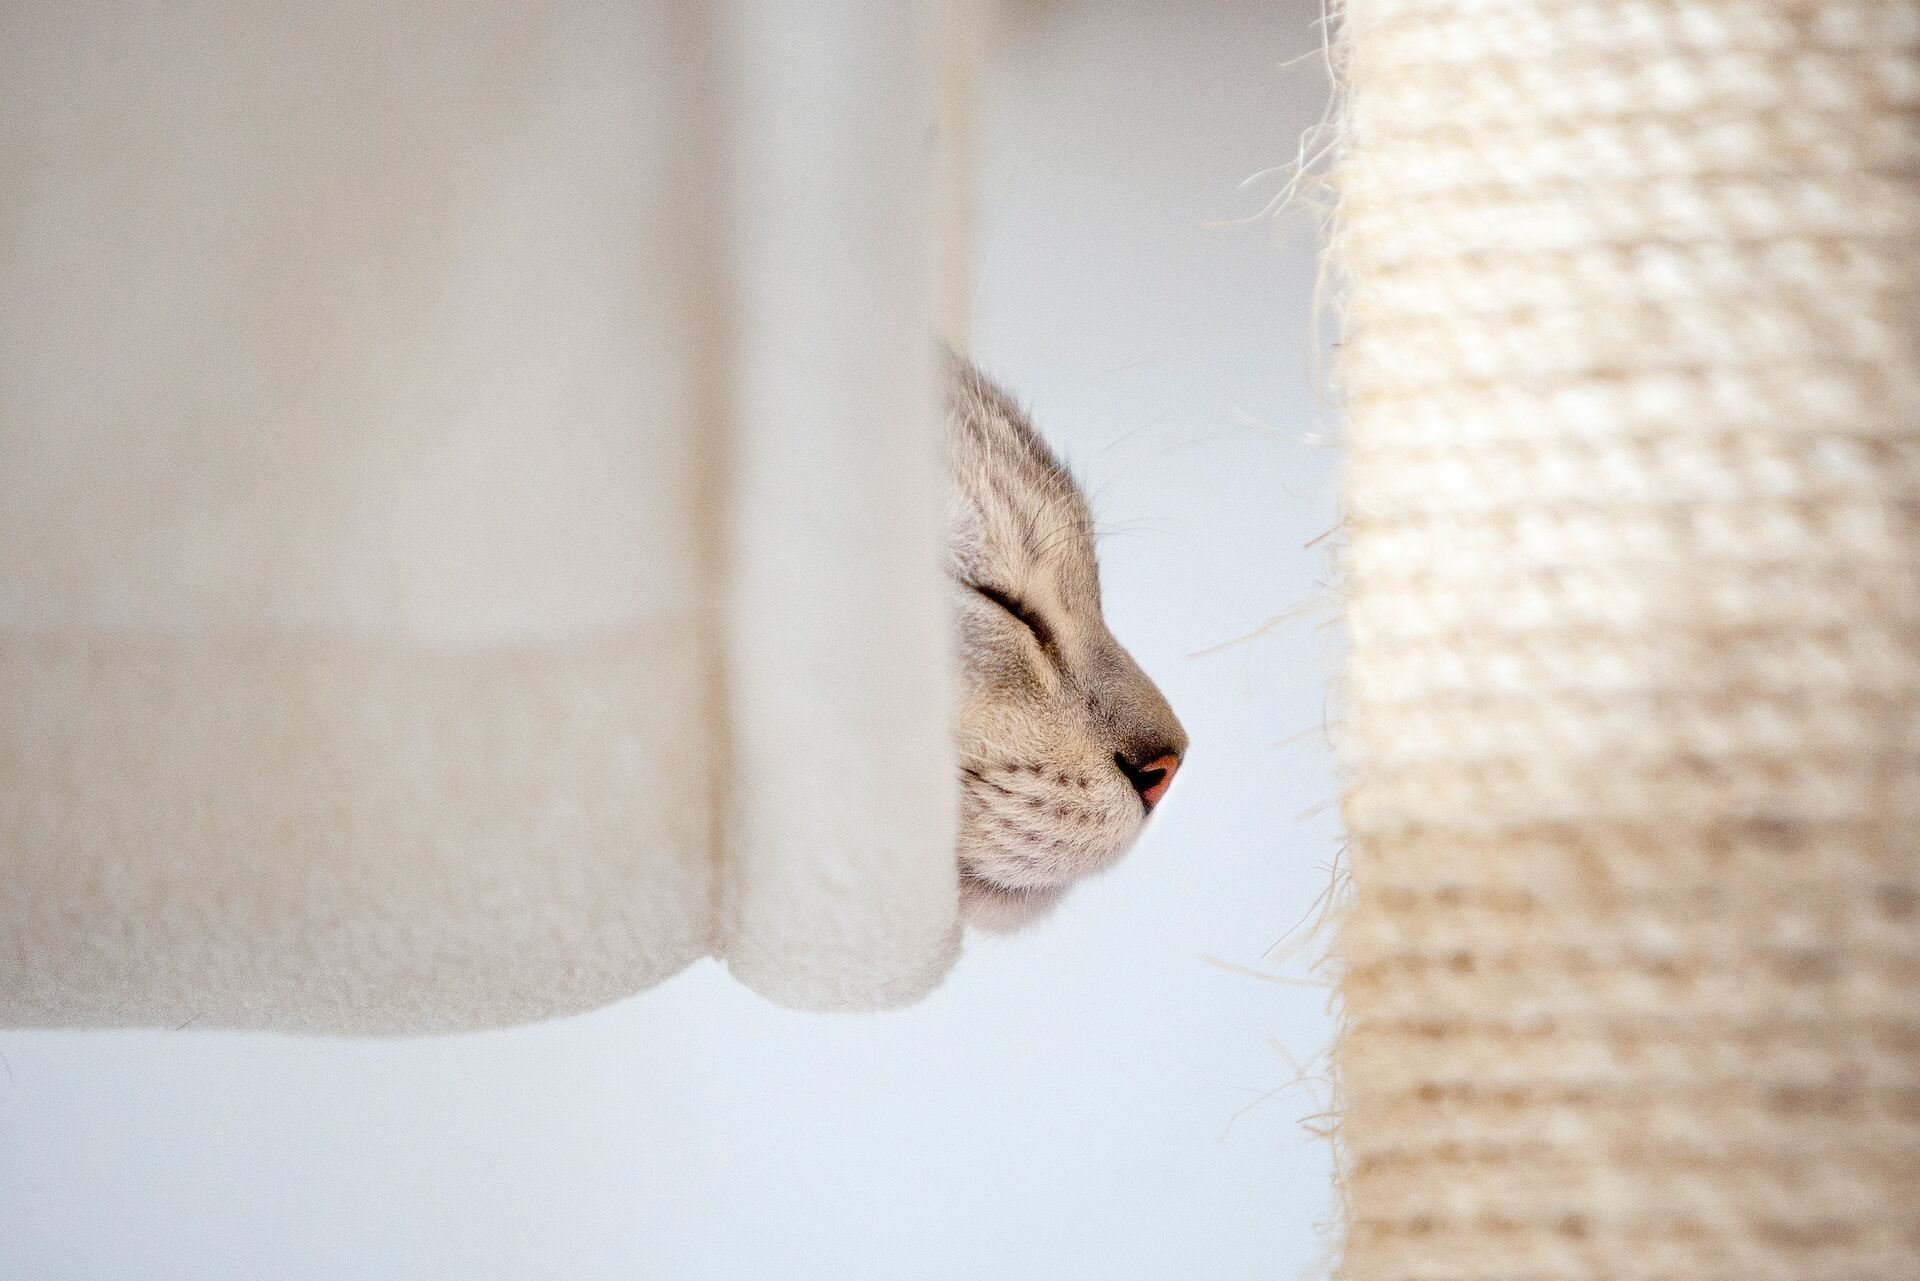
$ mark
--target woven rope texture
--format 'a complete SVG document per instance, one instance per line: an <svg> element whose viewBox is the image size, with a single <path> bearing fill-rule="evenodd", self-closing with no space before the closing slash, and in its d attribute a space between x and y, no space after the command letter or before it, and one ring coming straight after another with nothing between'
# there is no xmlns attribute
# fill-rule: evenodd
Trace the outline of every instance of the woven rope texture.
<svg viewBox="0 0 1920 1281"><path fill-rule="evenodd" d="M1345 1023L1338 1048L1346 1281L1909 1281L1920 1277L1920 4L1912 0L1349 0L1341 48L1348 100L1335 257L1347 280L1348 333L1340 364L1349 425L1346 552L1351 657L1343 697L1351 890L1336 940Z"/></svg>

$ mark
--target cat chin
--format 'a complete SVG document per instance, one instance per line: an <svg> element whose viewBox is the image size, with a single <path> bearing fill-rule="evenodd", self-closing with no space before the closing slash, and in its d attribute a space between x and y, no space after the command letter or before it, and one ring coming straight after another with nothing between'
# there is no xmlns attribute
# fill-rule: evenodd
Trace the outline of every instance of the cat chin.
<svg viewBox="0 0 1920 1281"><path fill-rule="evenodd" d="M1050 912L1066 894L1068 887L1020 888L1004 886L963 867L960 874L960 918L970 928L987 934L1010 935L1029 927Z"/></svg>

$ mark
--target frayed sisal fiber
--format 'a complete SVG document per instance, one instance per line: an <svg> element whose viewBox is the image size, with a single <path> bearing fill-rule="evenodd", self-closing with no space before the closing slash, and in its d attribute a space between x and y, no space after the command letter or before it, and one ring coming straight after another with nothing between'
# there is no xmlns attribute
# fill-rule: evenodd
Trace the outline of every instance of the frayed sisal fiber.
<svg viewBox="0 0 1920 1281"><path fill-rule="evenodd" d="M943 459L929 333L945 313L931 120L938 6L786 5L766 0L573 0L457 5L20 0L0 11L0 1023L414 1032L508 1024L612 1002L716 951L756 990L799 1007L870 1008L913 999L945 973L956 944L948 661L940 581Z"/></svg>
<svg viewBox="0 0 1920 1281"><path fill-rule="evenodd" d="M1886 0L1348 0L1340 52L1348 98L1335 251L1348 285L1346 572L1351 650L1342 711L1352 881L1336 937L1344 1027L1337 1048L1345 1281L1910 1281L1920 1275L1920 5Z"/></svg>

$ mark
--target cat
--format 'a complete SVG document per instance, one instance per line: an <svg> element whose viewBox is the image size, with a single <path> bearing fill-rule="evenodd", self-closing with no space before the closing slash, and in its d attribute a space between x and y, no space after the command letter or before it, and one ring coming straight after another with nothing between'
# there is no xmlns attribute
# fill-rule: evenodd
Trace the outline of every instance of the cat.
<svg viewBox="0 0 1920 1281"><path fill-rule="evenodd" d="M962 686L957 736L961 796L958 847L962 920L987 932L1008 932L1032 923L1056 905L1075 881L1112 863L1132 844L1173 778L1187 750L1188 738L1164 696L1108 631L1102 612L1091 516L1079 486L1008 395L965 359L949 353L946 413L953 476L949 568Z"/></svg>

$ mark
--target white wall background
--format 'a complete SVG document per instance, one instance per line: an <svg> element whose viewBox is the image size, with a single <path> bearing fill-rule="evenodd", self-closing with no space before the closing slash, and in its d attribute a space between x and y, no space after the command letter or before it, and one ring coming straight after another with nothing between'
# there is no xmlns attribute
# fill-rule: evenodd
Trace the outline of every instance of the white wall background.
<svg viewBox="0 0 1920 1281"><path fill-rule="evenodd" d="M1163 685L1193 734L1193 756L1143 845L1031 935L976 944L947 985L918 1009L877 1018L819 1019L768 1009L709 964L618 1007L546 1027L436 1040L372 1044L215 1033L0 1034L0 1275L5 1281L299 1279L929 1279L1297 1278L1321 1260L1329 1211L1328 1152L1298 1124L1320 1108L1312 1092L1283 1088L1330 1037L1323 991L1228 972L1208 957L1301 978L1306 962L1261 959L1324 889L1337 835L1331 815L1296 819L1333 795L1321 740L1275 743L1319 723L1332 642L1311 617L1209 658L1189 658L1315 596L1326 555L1304 545L1333 523L1332 454L1309 441L1322 428L1311 381L1313 234L1305 220L1209 226L1256 213L1275 185L1236 190L1240 179L1287 160L1326 95L1317 48L1311 3L1012 0L987 88L977 348L1076 464L1112 534L1103 545L1112 626Z"/></svg>

